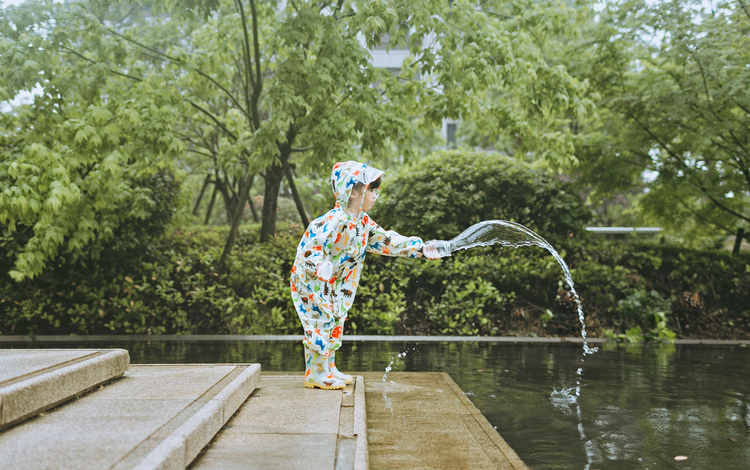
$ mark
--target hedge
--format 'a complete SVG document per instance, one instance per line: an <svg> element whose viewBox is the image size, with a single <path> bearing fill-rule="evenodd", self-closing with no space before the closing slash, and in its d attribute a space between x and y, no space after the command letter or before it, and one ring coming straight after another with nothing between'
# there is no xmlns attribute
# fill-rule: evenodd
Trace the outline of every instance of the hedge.
<svg viewBox="0 0 750 470"><path fill-rule="evenodd" d="M270 243L257 244L257 226L242 226L227 275L219 280L216 267L226 233L226 228L200 228L176 231L154 242L141 255L75 272L53 270L34 280L16 284L8 278L0 285L0 334L296 334L301 331L289 295L288 276L302 229L288 224ZM371 255L367 258L361 285L347 324L347 333L379 334L576 336L580 331L576 310L556 260L540 248L505 249L490 247L464 251L439 261L390 258ZM589 335L630 338L637 327L641 337L663 338L672 330L679 337L723 338L750 338L750 255L732 256L726 252L689 250L673 245L612 243L573 238L557 247L569 265L584 308Z"/></svg>

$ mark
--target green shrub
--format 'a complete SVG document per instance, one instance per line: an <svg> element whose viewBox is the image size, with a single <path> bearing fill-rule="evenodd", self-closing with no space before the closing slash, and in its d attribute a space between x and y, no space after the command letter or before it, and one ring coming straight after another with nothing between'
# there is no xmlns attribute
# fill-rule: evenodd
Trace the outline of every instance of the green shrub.
<svg viewBox="0 0 750 470"><path fill-rule="evenodd" d="M264 245L257 244L258 225L241 227L226 275L220 279L216 269L228 228L202 227L177 231L153 241L143 251L113 264L93 264L86 269L72 270L65 264L31 281L0 283L0 334L294 334L302 332L289 293L289 274L300 235L298 227L281 225L278 236ZM346 332L361 334L496 335L579 335L580 326L575 305L556 260L541 248L510 249L493 246L462 251L439 261L368 256L354 307L350 311ZM750 256L688 250L672 245L628 244L572 239L557 247L570 266L576 289L583 303L588 333L628 341L669 339L674 337L749 338L750 325Z"/></svg>
<svg viewBox="0 0 750 470"><path fill-rule="evenodd" d="M574 234L583 236L585 223L591 218L591 214L569 185L556 178L549 172L534 169L528 165L498 154L457 150L436 153L403 168L393 174L387 174L382 186L383 193L372 214L381 225L405 234L416 234L424 238L447 239L452 238L471 225L484 220L501 219L513 221L529 227L550 241L563 240Z"/></svg>

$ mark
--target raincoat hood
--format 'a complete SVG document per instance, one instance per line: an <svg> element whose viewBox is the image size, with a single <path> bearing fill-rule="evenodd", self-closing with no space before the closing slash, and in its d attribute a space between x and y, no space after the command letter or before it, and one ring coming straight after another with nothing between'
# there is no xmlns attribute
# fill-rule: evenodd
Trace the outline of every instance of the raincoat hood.
<svg viewBox="0 0 750 470"><path fill-rule="evenodd" d="M338 162L334 165L331 176L331 187L336 199L336 205L346 209L348 204L349 198L356 183L362 183L367 186L385 173L381 170L377 169L356 161L347 161L345 162Z"/></svg>

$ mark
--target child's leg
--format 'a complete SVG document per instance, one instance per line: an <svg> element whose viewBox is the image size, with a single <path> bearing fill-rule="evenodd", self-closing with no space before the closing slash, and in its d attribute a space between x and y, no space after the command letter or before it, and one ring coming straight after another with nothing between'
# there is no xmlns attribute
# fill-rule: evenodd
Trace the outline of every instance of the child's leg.
<svg viewBox="0 0 750 470"><path fill-rule="evenodd" d="M329 352L328 361L329 369L333 376L343 381L347 384L351 384L354 378L350 375L342 373L337 367L335 361L336 352L341 346L343 338L343 329L346 318L346 315L345 315L337 320L331 334L331 347Z"/></svg>
<svg viewBox="0 0 750 470"><path fill-rule="evenodd" d="M329 357L336 342L333 337L335 328L333 322L326 322L318 320L310 320L306 317L300 316L304 330L304 340L306 368L304 386L308 388L335 389L342 389L346 384L344 380L333 375L329 365Z"/></svg>
<svg viewBox="0 0 750 470"><path fill-rule="evenodd" d="M344 381L345 384L351 384L354 378L350 375L342 372L336 367L335 360L336 351L330 351L329 355L328 360L329 369L332 375L337 378Z"/></svg>
<svg viewBox="0 0 750 470"><path fill-rule="evenodd" d="M328 357L336 341L333 337L338 321L333 318L332 305L330 298L330 292L326 293L326 289L318 289L299 283L295 283L296 292L292 290L292 298L304 331L303 343L305 350L306 369L305 373L304 386L309 388L338 389L344 388L344 381L333 376L328 365Z"/></svg>
<svg viewBox="0 0 750 470"><path fill-rule="evenodd" d="M305 346L306 368L304 386L307 388L316 388L332 390L337 389L343 389L346 385L344 381L336 377L330 372L328 364L329 357Z"/></svg>

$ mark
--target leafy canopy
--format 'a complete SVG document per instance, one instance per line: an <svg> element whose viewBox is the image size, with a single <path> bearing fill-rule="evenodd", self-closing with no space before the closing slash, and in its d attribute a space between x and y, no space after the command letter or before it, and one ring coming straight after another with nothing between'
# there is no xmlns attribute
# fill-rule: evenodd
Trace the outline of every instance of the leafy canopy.
<svg viewBox="0 0 750 470"><path fill-rule="evenodd" d="M116 228L130 217L145 218L154 202L136 183L159 168L176 165L190 172L204 172L233 182L239 208L255 174L264 174L267 206L274 208L281 168L290 160L300 172L328 169L333 161L349 158L374 159L395 146L407 160L412 151L412 119L419 118L424 126L436 126L445 118L467 118L536 144L552 162L573 159L570 134L535 125L555 116L582 113L586 110L585 85L545 59L537 41L540 34L558 32L570 24L567 6L554 1L485 1L399 0L319 2L308 1L278 2L235 1L73 2L62 4L46 0L36 0L3 10L0 27L0 101L14 98L21 91L41 90L32 103L3 115L0 170L0 221L15 280L36 276L58 254L80 255L112 238ZM372 66L371 50L387 38L388 49L404 51L406 58L397 73ZM265 217L263 234L273 233L273 222Z"/></svg>
<svg viewBox="0 0 750 470"><path fill-rule="evenodd" d="M140 183L168 165L186 148L175 132L174 96L162 93L147 81L127 81L114 76L106 65L80 66L91 59L75 50L95 50L109 61L116 61L117 49L90 29L81 30L74 38L58 25L91 17L83 4L64 5L49 1L40 1L6 9L0 23L0 98L7 100L22 92L42 88L31 103L0 116L0 239L6 256L14 263L9 275L17 280L38 275L52 259L61 254L74 260L88 256L92 248L111 241L118 227L130 219L146 219L155 203L150 191Z"/></svg>
<svg viewBox="0 0 750 470"><path fill-rule="evenodd" d="M648 218L685 234L688 239L718 231L725 235L750 224L750 102L747 91L750 87L750 6L745 0L715 3L711 10L701 1L630 2L609 3L602 12L599 28L594 32L593 45L579 63L579 71L591 77L592 86L601 96L598 120L588 122L578 141L579 156L583 162L582 174L603 196L636 184L647 184L647 191L639 202L642 213ZM649 178L643 181L644 170Z"/></svg>

